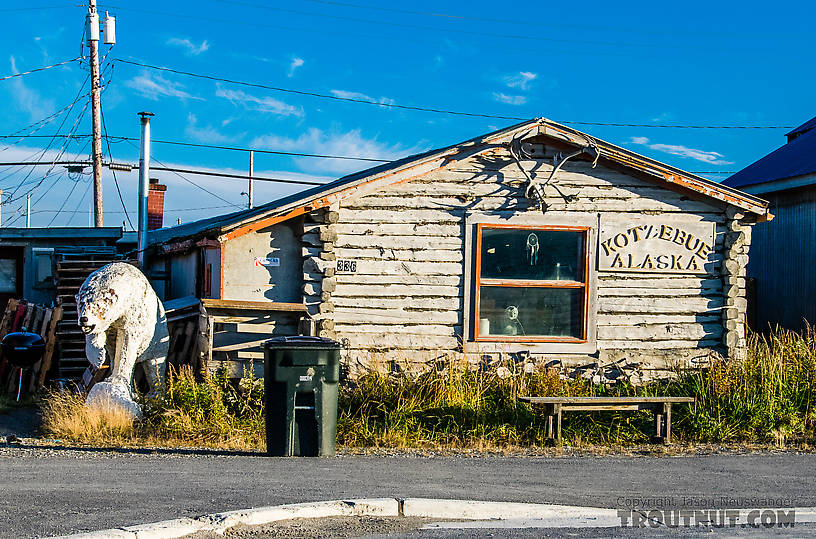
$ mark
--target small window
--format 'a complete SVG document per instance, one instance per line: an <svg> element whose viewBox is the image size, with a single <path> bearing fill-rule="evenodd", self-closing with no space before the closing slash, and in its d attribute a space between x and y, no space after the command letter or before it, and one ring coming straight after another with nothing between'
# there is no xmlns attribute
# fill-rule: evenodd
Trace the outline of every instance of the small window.
<svg viewBox="0 0 816 539"><path fill-rule="evenodd" d="M33 288L46 288L53 287L55 283L54 274L54 250L49 248L33 248L32 253L34 272L34 277Z"/></svg>
<svg viewBox="0 0 816 539"><path fill-rule="evenodd" d="M16 259L0 258L0 293L5 294L16 294L18 289L17 275L18 267L18 262Z"/></svg>
<svg viewBox="0 0 816 539"><path fill-rule="evenodd" d="M582 343L587 341L587 311L589 291L588 266L588 227L526 226L477 224L475 323L474 334L477 341L512 342L553 342Z"/></svg>

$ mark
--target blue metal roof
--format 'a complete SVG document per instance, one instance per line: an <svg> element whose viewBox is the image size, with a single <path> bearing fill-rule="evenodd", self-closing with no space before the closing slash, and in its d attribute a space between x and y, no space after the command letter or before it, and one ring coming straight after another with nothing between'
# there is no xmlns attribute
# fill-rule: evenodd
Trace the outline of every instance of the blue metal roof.
<svg viewBox="0 0 816 539"><path fill-rule="evenodd" d="M789 140L799 134L801 134L812 129L816 126L816 116L786 134Z"/></svg>
<svg viewBox="0 0 816 539"><path fill-rule="evenodd" d="M740 188L782 179L816 173L816 129L812 129L798 136L780 148L762 158L723 181L723 185ZM800 130L812 122L816 128L816 117L796 130Z"/></svg>

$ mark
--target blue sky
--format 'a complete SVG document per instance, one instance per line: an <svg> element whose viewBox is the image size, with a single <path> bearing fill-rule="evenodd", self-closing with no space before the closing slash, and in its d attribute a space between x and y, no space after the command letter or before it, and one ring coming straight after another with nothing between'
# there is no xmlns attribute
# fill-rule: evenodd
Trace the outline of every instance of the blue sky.
<svg viewBox="0 0 816 539"><path fill-rule="evenodd" d="M812 98L816 75L807 65L813 52L810 26L816 10L809 2L782 2L772 5L748 2L582 2L577 4L458 2L376 3L370 0L281 2L206 0L195 2L124 1L98 7L117 16L117 45L101 47L106 88L101 99L108 135L139 138L138 110L153 111L153 139L300 152L390 159L461 141L517 122L510 120L445 115L344 102L202 79L114 62L115 58L281 88L405 105L528 118L543 116L561 122L721 125L797 125L813 117ZM573 125L597 137L718 181L783 144L785 130L703 130ZM0 76L25 71L89 53L81 44L86 9L56 0L36 0L27 8L0 7L4 21ZM23 226L24 195L32 189L32 226L87 225L91 197L89 168L80 175L58 167L2 167L3 226ZM0 119L0 134L32 132L27 126L53 114L87 91L87 61L0 81L5 112ZM157 171L153 175L168 185L165 225L228 212L245 205L243 181ZM370 163L256 154L256 175L324 181L368 167ZM248 164L247 153L154 144L154 163L245 174ZM63 141L0 139L0 161L53 160L63 148ZM34 134L75 133L90 134L90 114L83 99ZM125 217L110 170L104 169L105 225L120 225ZM116 173L126 207L135 220L137 173ZM299 186L256 183L256 204L299 190ZM138 142L117 141L109 147L115 161L138 162ZM62 158L88 158L88 138L69 143Z"/></svg>

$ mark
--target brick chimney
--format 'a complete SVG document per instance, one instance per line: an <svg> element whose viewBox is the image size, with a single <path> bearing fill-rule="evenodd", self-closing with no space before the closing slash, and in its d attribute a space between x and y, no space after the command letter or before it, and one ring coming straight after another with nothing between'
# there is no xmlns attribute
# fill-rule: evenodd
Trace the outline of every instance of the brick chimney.
<svg viewBox="0 0 816 539"><path fill-rule="evenodd" d="M158 179L152 177L149 181L148 202L148 222L147 226L148 230L153 230L162 228L163 224L164 202L166 186L158 183Z"/></svg>

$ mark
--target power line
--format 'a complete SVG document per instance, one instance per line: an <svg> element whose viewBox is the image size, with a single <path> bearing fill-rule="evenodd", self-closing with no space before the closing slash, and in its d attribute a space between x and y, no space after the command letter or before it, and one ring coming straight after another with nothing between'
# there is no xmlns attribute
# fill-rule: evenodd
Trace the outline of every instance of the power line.
<svg viewBox="0 0 816 539"><path fill-rule="evenodd" d="M161 140L153 139L151 143L174 145L189 147L203 148L247 152L252 151L259 154L279 155L301 157L333 159L362 161L384 163L392 162L390 160L359 156L353 156L333 155L286 151L260 149L230 146L215 145L180 141ZM105 135L106 140L114 142L133 141L140 141L136 137L111 136ZM88 134L72 135L58 134L53 136L60 137L81 138L92 137ZM51 138L52 135L21 135L22 138ZM0 139L6 138L10 138L15 135L0 135Z"/></svg>
<svg viewBox="0 0 816 539"><path fill-rule="evenodd" d="M55 64L34 69L24 72L14 74L2 77L0 77L0 81L26 75L37 72L42 71L63 65L76 61L81 59L81 57L78 57L68 60Z"/></svg>
<svg viewBox="0 0 816 539"><path fill-rule="evenodd" d="M132 229L135 229L129 216L117 178L115 169L110 168L119 199L121 203L128 223ZM109 160L113 162L113 158L108 138L105 117L102 113L101 104L100 102L100 116L101 116L105 142L107 147Z"/></svg>
<svg viewBox="0 0 816 539"><path fill-rule="evenodd" d="M163 212L167 213L201 211L230 208L235 207L232 205L218 205L220 206L215 206L192 208L165 208ZM62 210L52 209L42 209L38 210L32 210L31 215L42 213L58 213ZM114 210L105 210L105 214L124 214L124 211ZM92 213L92 210L84 211L77 211L71 213Z"/></svg>
<svg viewBox="0 0 816 539"><path fill-rule="evenodd" d="M209 75L196 73L117 58L112 61L156 70L189 76L202 79L298 95L348 102L358 103L396 109L462 116L520 121L530 120L530 118L458 111L437 108L403 105L392 103L387 103L366 99L339 96L310 91L291 89ZM691 129L791 129L796 126L731 125L697 125L614 123L556 120L560 123L566 124L611 127L668 128Z"/></svg>
<svg viewBox="0 0 816 539"><path fill-rule="evenodd" d="M57 130L58 133L65 124L74 106L80 98L85 84L88 80L87 76L77 93L74 101L69 107L68 112L63 118ZM13 190L6 203L14 202L14 197L19 189L33 172L33 166L30 172L23 178L18 186ZM78 115L69 131L69 135L74 133L84 112L87 107L88 103L86 103L82 110ZM39 159L42 159L56 138L52 138L40 154ZM59 160L67 146L69 139L66 139L60 151L53 161ZM32 192L46 179L45 175L42 180L34 187L19 198L23 198L27 194ZM53 165L47 174L53 170Z"/></svg>
<svg viewBox="0 0 816 539"><path fill-rule="evenodd" d="M390 162L390 160L381 159L357 156L347 156L331 155L284 151L270 150L205 144L185 142L181 141L157 140L151 140L151 143L155 143L191 147L195 147L247 152L250 151L261 154L265 154L319 158L364 161L384 163ZM114 136L109 139L137 141L139 138L129 137L122 137Z"/></svg>
<svg viewBox="0 0 816 539"><path fill-rule="evenodd" d="M240 205L232 202L209 190L184 176L176 170L169 170L187 182L205 192L226 203L236 207L240 207ZM167 168L166 165L154 157L150 158L160 165L160 167L164 167ZM136 145L129 141L126 141L134 147L138 148ZM155 170L159 170L159 168L151 166L151 169Z"/></svg>
<svg viewBox="0 0 816 539"><path fill-rule="evenodd" d="M246 180L250 179L250 175L245 175L207 171L162 166L158 167L150 166L151 170L174 172L178 174L180 172L191 174L203 175ZM259 177L253 174L252 179L255 180L280 183L315 186L320 185L325 185L329 182L320 182L305 180L300 180L279 178Z"/></svg>
<svg viewBox="0 0 816 539"><path fill-rule="evenodd" d="M4 8L0 9L0 12L29 11L33 11L55 9L64 9L78 7L75 5L55 5L53 6L38 6L30 7L8 8Z"/></svg>

